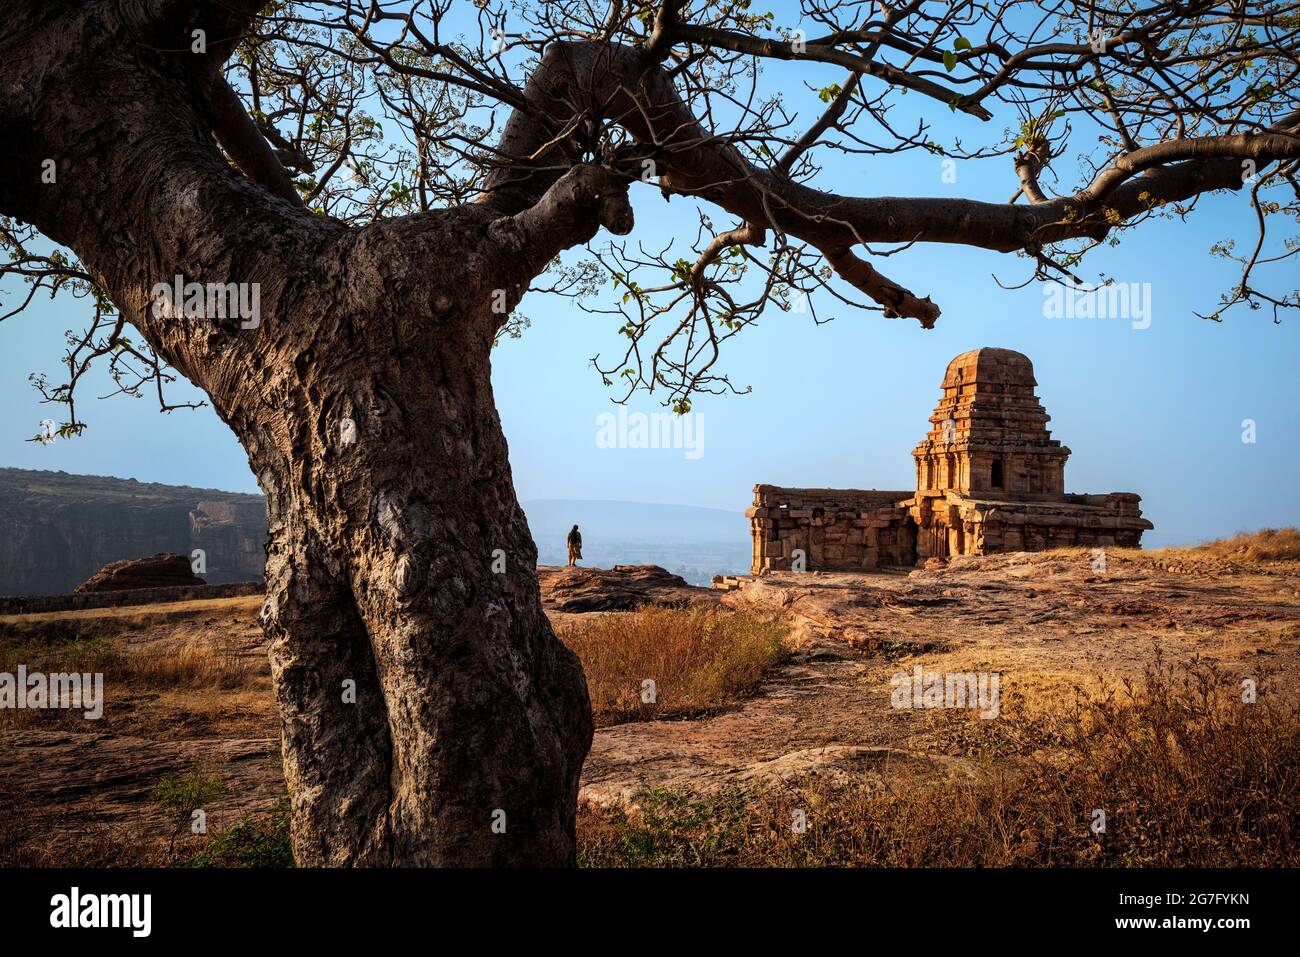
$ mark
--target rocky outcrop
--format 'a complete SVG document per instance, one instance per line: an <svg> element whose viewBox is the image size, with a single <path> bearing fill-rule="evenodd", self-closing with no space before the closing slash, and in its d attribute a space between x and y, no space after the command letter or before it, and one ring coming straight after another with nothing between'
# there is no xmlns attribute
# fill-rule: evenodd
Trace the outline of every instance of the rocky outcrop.
<svg viewBox="0 0 1300 957"><path fill-rule="evenodd" d="M77 593L101 592L193 586L207 584L204 580L193 574L191 560L177 553L164 552L145 558L124 560L108 564L76 588Z"/></svg>
<svg viewBox="0 0 1300 957"><path fill-rule="evenodd" d="M188 557L202 549L201 576L210 583L230 583L262 578L266 530L265 507L261 496L59 472L0 469L0 525L6 532L0 539L0 595L50 595L68 592L108 563L171 551Z"/></svg>
<svg viewBox="0 0 1300 957"><path fill-rule="evenodd" d="M698 603L714 603L718 596L710 590L691 586L682 578L657 565L631 566L617 565L610 569L557 566L538 566L538 572L543 603L547 610L568 613L603 611L627 611L650 605L677 607Z"/></svg>
<svg viewBox="0 0 1300 957"><path fill-rule="evenodd" d="M202 498L188 514L190 555L197 548L204 552L204 566L200 573L213 582L260 579L265 562L266 512L264 499L260 496L227 494L222 498Z"/></svg>

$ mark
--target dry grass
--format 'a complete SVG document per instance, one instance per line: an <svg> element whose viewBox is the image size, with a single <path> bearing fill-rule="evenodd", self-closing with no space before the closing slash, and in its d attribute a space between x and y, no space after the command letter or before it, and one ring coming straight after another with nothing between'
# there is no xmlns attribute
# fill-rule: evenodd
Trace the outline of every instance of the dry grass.
<svg viewBox="0 0 1300 957"><path fill-rule="evenodd" d="M1300 790L1300 706L1266 698L1244 705L1239 686L1206 664L1175 670L1157 662L1138 683L1112 687L1031 724L999 731L999 722L984 722L993 738L972 779L921 783L888 792L865 782L843 787L812 778L788 788L754 792L731 790L710 798L661 789L642 794L635 813L584 808L578 819L581 863L595 866L1294 866L1300 862L1300 813L1294 797ZM1106 812L1105 833L1092 830L1097 808ZM807 817L806 831L797 834L793 826L798 810Z"/></svg>
<svg viewBox="0 0 1300 957"><path fill-rule="evenodd" d="M224 697L212 701L214 706L224 708L229 703L224 694L244 689L260 680L260 672L255 661L230 640L222 638L187 642L178 649L157 643L133 648L123 647L99 636L51 645L40 641L0 642L0 672L16 673L19 664L25 665L27 672L103 674L104 693L109 705L133 693L222 692ZM0 709L0 730L51 726L72 727L84 724L83 710L51 709Z"/></svg>
<svg viewBox="0 0 1300 957"><path fill-rule="evenodd" d="M0 867L13 868L46 867L55 868L158 867L168 863L167 843L158 841L155 834L134 822L92 823L49 817L35 807L20 806L0 810Z"/></svg>
<svg viewBox="0 0 1300 957"><path fill-rule="evenodd" d="M204 733L243 732L271 712L266 663L255 618L261 600L257 595L126 607L0 616L0 671L13 673L21 663L31 672L104 674L105 717L87 727L82 711L60 709L0 710L0 728L56 728L163 737ZM254 690L265 700L244 704Z"/></svg>
<svg viewBox="0 0 1300 957"><path fill-rule="evenodd" d="M178 651L162 648L152 648L130 655L126 660L127 666L120 674L124 680L138 682L151 689L232 690L243 688L256 673L252 663L233 643L222 638L207 641L186 643Z"/></svg>
<svg viewBox="0 0 1300 957"><path fill-rule="evenodd" d="M1300 528L1286 527L1241 533L1233 537L1213 540L1190 546L1170 546L1159 548L1132 548L1108 547L1105 551L1116 559L1170 566L1169 570L1216 572L1228 565L1245 566L1269 566L1275 563L1300 561ZM1091 547L1071 546L1034 553L1031 559L1033 565L1046 566L1057 560L1072 562L1089 562L1094 551ZM1023 557L997 554L981 558L982 568L992 570L1010 562L1023 563Z"/></svg>
<svg viewBox="0 0 1300 957"><path fill-rule="evenodd" d="M56 673L61 672L104 673L106 682L119 681L154 690L179 688L225 690L241 688L255 672L252 663L237 645L224 638L188 642L177 649L161 645L149 645L137 649L123 650L101 638L75 640L61 645L0 643L0 671L13 673L20 663L30 672Z"/></svg>
<svg viewBox="0 0 1300 957"><path fill-rule="evenodd" d="M1191 546L1174 546L1149 550L1117 550L1133 557L1209 569L1220 565L1269 565L1279 562L1300 561L1300 529L1292 526L1279 529L1263 529L1253 532L1239 534L1234 537L1214 540Z"/></svg>
<svg viewBox="0 0 1300 957"><path fill-rule="evenodd" d="M703 608L683 609L654 608L613 615L561 627L557 632L562 641L579 656L585 671L597 727L629 721L692 715L709 711L753 692L767 670L785 658L784 638L789 627L780 621L734 612ZM654 682L652 701L644 700L648 681Z"/></svg>
<svg viewBox="0 0 1300 957"><path fill-rule="evenodd" d="M123 659L121 654L113 644L99 637L72 640L58 645L49 645L42 642L0 642L0 672L14 673L20 664L25 665L29 672L104 672L111 668L119 666Z"/></svg>
<svg viewBox="0 0 1300 957"><path fill-rule="evenodd" d="M1211 556L1226 560L1248 563L1300 560L1300 529L1293 527L1278 529L1263 529L1256 532L1239 534L1235 537L1208 542L1185 550L1192 553Z"/></svg>
<svg viewBox="0 0 1300 957"><path fill-rule="evenodd" d="M270 811L244 814L231 823L213 817L211 833L203 838L186 835L179 841L165 839L167 829L145 815L110 823L80 820L71 815L50 815L32 801L0 810L0 867L96 868L147 867L238 868L293 868L288 822L289 804L287 797Z"/></svg>
<svg viewBox="0 0 1300 957"><path fill-rule="evenodd" d="M218 599L205 599L171 603L11 615L0 615L0 639L12 641L36 641L53 642L115 637L131 631L137 631L207 615L239 615L255 617L263 599L259 595Z"/></svg>

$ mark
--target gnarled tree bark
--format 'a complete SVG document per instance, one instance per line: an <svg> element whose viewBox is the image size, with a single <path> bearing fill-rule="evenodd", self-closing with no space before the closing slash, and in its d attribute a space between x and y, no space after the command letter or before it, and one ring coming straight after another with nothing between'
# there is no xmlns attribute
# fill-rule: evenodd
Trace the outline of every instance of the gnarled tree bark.
<svg viewBox="0 0 1300 957"><path fill-rule="evenodd" d="M632 225L624 185L597 167L575 167L527 209L512 212L484 203L349 230L238 176L212 148L212 78L201 58L162 54L129 31L122 7L20 3L0 43L0 114L15 146L5 153L0 207L74 250L157 352L205 391L243 445L268 502L267 598L263 610L281 716L295 858L303 865L554 865L574 862L577 780L593 731L581 665L555 637L540 606L534 545L516 498L490 383L490 351L495 333L532 278L564 247L589 239L602 224L624 232ZM179 318L155 308L154 287L184 281L257 284L261 309L254 325L216 316ZM43 160L56 162L56 182L40 183Z"/></svg>

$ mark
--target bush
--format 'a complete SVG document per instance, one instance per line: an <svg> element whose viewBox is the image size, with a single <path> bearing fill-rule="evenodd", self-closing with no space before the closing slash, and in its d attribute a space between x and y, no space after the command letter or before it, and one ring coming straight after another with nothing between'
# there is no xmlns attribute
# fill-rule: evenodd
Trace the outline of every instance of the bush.
<svg viewBox="0 0 1300 957"><path fill-rule="evenodd" d="M199 868L290 868L294 866L289 828L289 802L287 798L280 802L270 814L245 816L238 823L216 835L198 852L185 862L185 866Z"/></svg>
<svg viewBox="0 0 1300 957"><path fill-rule="evenodd" d="M159 780L150 790L150 798L158 807L172 816L180 816L188 819L193 810L198 809L221 795L223 787L220 777L198 767L179 776L168 775Z"/></svg>

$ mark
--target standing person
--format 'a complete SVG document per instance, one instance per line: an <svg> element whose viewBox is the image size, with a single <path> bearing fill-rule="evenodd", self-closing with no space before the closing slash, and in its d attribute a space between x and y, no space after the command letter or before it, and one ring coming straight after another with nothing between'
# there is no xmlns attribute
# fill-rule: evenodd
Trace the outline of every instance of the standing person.
<svg viewBox="0 0 1300 957"><path fill-rule="evenodd" d="M577 560L582 558L581 550L582 542L582 537L579 531L579 527L576 523L572 528L567 537L568 559L568 565L571 566L575 565Z"/></svg>

